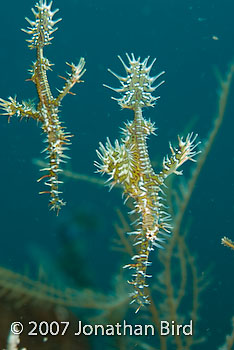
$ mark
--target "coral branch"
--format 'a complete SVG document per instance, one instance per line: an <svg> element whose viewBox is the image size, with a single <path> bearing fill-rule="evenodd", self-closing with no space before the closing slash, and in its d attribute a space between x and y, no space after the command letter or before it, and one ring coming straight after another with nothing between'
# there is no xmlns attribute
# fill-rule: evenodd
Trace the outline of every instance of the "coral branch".
<svg viewBox="0 0 234 350"><path fill-rule="evenodd" d="M226 336L225 344L221 347L220 346L219 350L232 350L234 345L234 317L232 317L231 323L232 329L231 334Z"/></svg>
<svg viewBox="0 0 234 350"><path fill-rule="evenodd" d="M221 239L221 243L225 246L230 248L234 250L234 242L230 239L226 237L224 237Z"/></svg>

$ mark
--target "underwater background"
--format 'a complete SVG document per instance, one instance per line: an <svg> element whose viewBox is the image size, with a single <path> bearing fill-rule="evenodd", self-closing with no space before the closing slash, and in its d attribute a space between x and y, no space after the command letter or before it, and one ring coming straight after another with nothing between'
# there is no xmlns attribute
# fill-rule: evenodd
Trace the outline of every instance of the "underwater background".
<svg viewBox="0 0 234 350"><path fill-rule="evenodd" d="M150 137L148 142L150 155L156 169L160 169L163 156L169 152L168 142L176 143L177 135L185 135L191 131L199 134L202 149L216 118L221 87L217 75L217 71L224 77L234 59L234 30L233 19L234 5L232 1L149 0L141 1L135 0L101 1L55 0L52 9L60 8L56 18L62 17L51 45L45 48L44 54L54 65L48 75L53 94L64 84L59 77L67 69L65 62L78 63L80 57L85 57L87 71L82 78L85 82L74 87L75 96L67 96L62 103L60 116L67 128L74 135L68 156L72 157L64 167L68 171L88 176L85 181L64 176L63 197L67 203L58 216L49 210L47 195L39 196L38 192L43 190L44 186L36 181L40 176L38 160L44 160L41 152L43 148L41 130L34 121L27 122L12 118L9 125L6 116L1 116L0 139L1 170L0 174L1 196L0 220L1 224L0 265L4 268L65 291L67 287L80 291L91 290L95 293L111 296L120 284L129 292L126 282L129 276L127 271L122 271L122 266L131 259L124 253L112 249L114 240L117 236L115 225L118 220L117 210L122 212L127 221L129 208L124 206L119 188L108 191L108 187L90 181L90 177L99 178L93 163L97 159L96 150L100 141L105 142L107 136L113 141L120 136L120 127L133 116L128 110L121 111L116 101L111 100L111 96L119 97L103 87L103 83L118 88L118 81L106 71L108 67L120 75L124 74L123 67L117 58L118 54L126 61L125 53L134 53L136 57L158 57L152 69L153 76L165 69L165 82L157 92L161 97L156 106L145 110L143 115L156 123L157 137ZM234 315L233 293L234 289L234 251L221 245L221 237L227 236L234 240L233 220L234 208L234 161L233 140L234 120L233 109L234 86L232 83L222 124L204 164L185 213L182 228L188 227L186 242L195 261L199 276L203 277L208 284L199 297L198 321L195 332L205 340L199 344L191 345L193 349L218 349L225 341L225 336L232 332L231 319ZM31 8L36 4L33 0L7 2L1 3L0 24L1 53L0 58L0 96L5 99L17 95L17 100L38 99L34 84L25 80L29 78L28 70L35 59L35 50L29 50L26 43L27 35L19 29L28 27L24 17L32 18ZM120 346L113 339L86 337L81 347L78 340L71 341L70 348L104 349L129 347L136 350L139 339L124 338ZM0 303L1 324L9 330L10 324L1 306L6 304L15 311L17 307L17 293L10 299L11 291L0 281L2 299ZM76 318L88 323L95 318L95 323L102 322L101 311L73 307L68 310ZM146 321L147 309L136 315L127 303L122 306L124 318L133 324ZM158 339L150 337L138 348L160 349ZM153 264L150 272L155 278L162 267L158 267L158 248L152 254ZM184 178L189 179L194 163L184 166ZM187 286L184 308L189 307L191 288ZM5 347L6 333L0 336L0 348ZM173 342L167 349L180 349ZM16 317L24 314L24 303ZM33 350L37 346L34 338L35 347L27 344L28 350ZM120 283L116 276L122 276ZM43 302L38 307L43 308Z"/></svg>

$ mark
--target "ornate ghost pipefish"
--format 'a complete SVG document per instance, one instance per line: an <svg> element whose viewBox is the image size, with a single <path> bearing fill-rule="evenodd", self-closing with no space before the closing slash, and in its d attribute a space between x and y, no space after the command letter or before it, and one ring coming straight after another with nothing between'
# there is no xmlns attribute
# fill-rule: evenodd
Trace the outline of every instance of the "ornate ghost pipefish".
<svg viewBox="0 0 234 350"><path fill-rule="evenodd" d="M133 110L134 114L134 120L125 124L125 129L122 129L123 135L120 142L117 139L113 147L108 137L105 146L101 143L97 154L101 162L95 162L99 172L108 174L111 188L117 183L122 185L123 191L127 198L132 197L134 204L134 210L130 213L139 213L139 218L137 225L137 229L133 232L127 233L135 236L135 243L137 250L137 254L131 258L133 262L125 266L133 270L132 279L129 283L133 286L134 290L131 295L132 301L138 304L136 312L145 304L149 304L149 298L147 292L148 285L146 282L146 278L151 276L147 274L147 267L152 264L149 261L149 253L156 247L161 247L161 243L165 240L160 236L168 236L171 230L170 219L170 215L166 212L162 203L161 190L165 180L170 174L174 173L178 175L183 173L177 169L188 160L194 161L194 156L198 153L195 149L199 142L195 144L197 136L189 133L184 142L182 137L178 137L179 143L178 148L173 148L170 143L171 157L166 156L163 161L163 168L159 174L155 173L151 164L148 152L147 143L147 139L150 134L154 134L155 128L154 123L144 118L142 111L144 107L153 107L159 98L151 95L164 81L159 82L156 86L152 86L164 73L163 71L154 77L150 77L150 72L155 60L148 66L149 56L141 62L140 57L136 59L133 54L131 56L127 55L129 66L126 65L120 56L118 56L124 67L126 72L126 76L122 77L109 70L120 82L121 88L112 88L106 85L105 86L116 92L121 94L121 98L114 98L123 109L127 108Z"/></svg>
<svg viewBox="0 0 234 350"><path fill-rule="evenodd" d="M20 104L15 98L11 97L7 100L0 99L0 106L4 111L3 115L8 115L9 119L14 115L21 118L25 117L34 119L41 123L42 130L46 137L44 142L48 145L42 152L46 152L46 157L49 161L47 167L40 170L46 173L38 181L46 178L45 185L49 186L48 190L39 193L48 193L50 196L49 204L51 209L58 212L65 203L60 197L61 192L58 186L63 182L59 180L59 173L62 172L61 163L64 163L66 158L70 158L63 152L69 149L71 134L65 131L65 128L59 118L59 109L62 99L69 93L74 95L70 90L75 84L81 82L81 78L85 71L84 66L86 61L82 57L77 65L67 63L71 70L67 78L63 78L65 82L57 97L53 97L47 77L47 70L51 70L52 63L44 56L43 52L44 46L49 45L53 39L52 34L58 29L54 26L62 19L53 20L53 16L57 13L58 9L51 11L52 1L48 4L45 0L41 0L35 5L36 9L31 9L36 19L32 20L26 19L30 26L24 31L32 37L27 40L29 48L36 50L36 59L30 71L31 76L30 80L36 85L39 100L37 106L30 102L23 101Z"/></svg>

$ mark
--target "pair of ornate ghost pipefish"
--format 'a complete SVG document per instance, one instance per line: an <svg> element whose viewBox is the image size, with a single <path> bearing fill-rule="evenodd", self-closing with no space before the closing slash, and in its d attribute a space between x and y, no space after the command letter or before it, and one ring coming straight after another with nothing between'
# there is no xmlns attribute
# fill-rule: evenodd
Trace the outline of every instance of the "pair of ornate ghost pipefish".
<svg viewBox="0 0 234 350"><path fill-rule="evenodd" d="M121 141L116 140L113 146L108 138L106 145L100 144L100 149L97 153L101 163L95 162L99 173L108 173L111 188L117 183L122 185L124 194L134 200L135 212L139 213L138 229L128 234L135 235L138 252L132 259L132 263L126 266L134 270L133 279L129 283L133 285L134 289L132 296L132 302L138 302L137 312L144 305L149 303L149 298L146 291L148 286L146 282L147 268L150 264L149 259L149 254L155 247L160 247L164 239L160 237L169 234L171 229L170 222L170 216L165 212L161 197L162 187L166 178L172 173L183 174L177 169L188 160L194 160L194 156L198 153L195 149L197 145L195 141L198 135L189 134L184 141L180 136L178 148L173 148L170 144L171 156L164 157L162 171L156 175L151 165L146 142L149 135L155 132L154 123L144 118L142 111L144 107L153 107L159 97L153 97L152 93L161 85L163 81L154 87L153 84L164 72L150 78L150 72L155 60L148 66L149 57L142 61L132 54L131 58L127 55L129 66L119 57L126 71L126 77L121 77L110 71L121 82L121 88L110 88L121 94L122 98L116 99L121 107L133 110L134 114L133 121L126 123ZM65 85L59 92L58 97L53 97L47 77L47 70L51 70L52 65L43 53L44 46L50 44L53 33L58 29L54 26L61 20L53 21L53 16L59 10L51 11L52 2L48 5L46 0L40 0L32 10L35 17L34 22L26 18L30 25L25 32L32 37L28 40L30 49L36 49L36 59L30 71L31 75L30 80L35 83L39 100L37 107L31 102L22 101L20 104L16 99L11 97L7 100L0 99L0 106L10 118L15 115L21 118L31 118L39 121L46 136L47 147L42 152L46 152L49 163L47 167L41 170L47 172L38 181L46 179L45 185L49 187L48 191L44 191L39 193L48 193L50 197L49 203L51 208L58 212L65 203L60 197L61 192L59 188L59 174L62 170L60 165L67 157L64 153L70 143L71 134L62 126L58 115L61 102L65 95L69 93L74 84L81 82L81 78L85 71L84 67L85 63L84 58L81 58L77 66L70 63L71 71L65 79Z"/></svg>

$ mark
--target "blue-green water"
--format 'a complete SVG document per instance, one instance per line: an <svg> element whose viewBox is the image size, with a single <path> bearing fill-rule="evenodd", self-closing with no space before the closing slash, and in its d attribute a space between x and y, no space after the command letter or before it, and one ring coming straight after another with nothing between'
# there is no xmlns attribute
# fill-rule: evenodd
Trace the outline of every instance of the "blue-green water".
<svg viewBox="0 0 234 350"><path fill-rule="evenodd" d="M64 62L77 63L80 57L85 57L87 71L84 76L84 82L73 88L76 96L66 96L61 107L61 118L74 136L69 154L71 161L64 167L75 172L93 176L95 171L94 162L99 141L105 142L107 135L113 140L119 136L119 127L132 118L131 111L121 111L117 103L109 98L115 94L102 87L103 83L117 87L119 82L108 73L107 67L120 74L124 74L117 55L124 57L126 52L145 57L158 58L152 70L153 76L165 69L165 84L160 87L160 99L155 108L144 111L145 116L156 123L158 136L149 138L149 150L151 159L159 162L168 151L168 141L176 142L176 136L193 130L204 144L212 127L216 113L220 86L215 74L217 68L223 76L234 59L233 3L229 0L219 1L151 1L100 1L56 0L52 6L60 10L56 17L62 17L51 45L45 49L45 56L56 65L48 75L53 94L64 82L57 76L69 69ZM116 208L120 208L126 217L128 209L122 205L121 193L117 188L109 193L107 188L86 182L64 179L63 196L67 204L58 216L48 210L48 198L37 193L45 188L35 180L40 177L39 168L31 161L44 157L40 153L43 148L41 130L32 119L29 123L12 118L9 125L6 117L2 115L0 124L1 186L1 204L0 217L1 227L0 264L19 273L24 273L36 280L38 271L41 266L49 280L54 285L88 288L107 294L112 292L114 278L123 262L128 262L120 253L111 251L112 242L116 235L113 223L117 220ZM205 342L193 349L218 349L230 331L231 318L234 314L233 296L234 284L234 252L220 245L221 237L226 235L234 239L233 222L234 199L233 128L233 100L234 90L232 85L223 123L196 184L185 218L191 221L187 242L192 253L196 258L196 265L200 275L211 266L208 278L210 284L200 297L198 333L206 338ZM38 98L32 82L25 81L29 76L28 70L35 59L35 52L28 49L25 40L28 36L19 29L28 26L23 17L33 18L30 9L35 3L27 0L22 2L16 1L1 4L0 36L1 44L0 67L0 97L17 96L17 100ZM151 272L154 277L157 273L157 251L155 251L154 265ZM189 177L192 164L185 164L185 177ZM109 341L102 340L102 347L109 348ZM82 311L84 319L88 319L90 312ZM130 310L128 318L134 323L134 318ZM98 348L95 339L90 348ZM156 348L151 338L148 343ZM137 322L142 322L139 316Z"/></svg>

